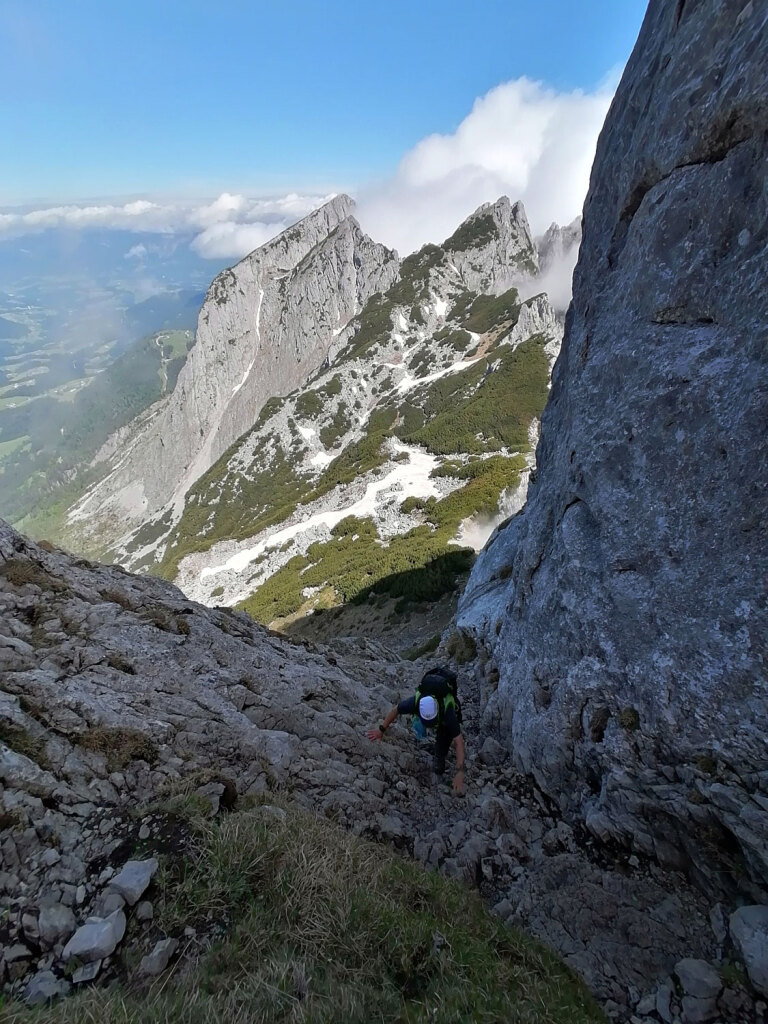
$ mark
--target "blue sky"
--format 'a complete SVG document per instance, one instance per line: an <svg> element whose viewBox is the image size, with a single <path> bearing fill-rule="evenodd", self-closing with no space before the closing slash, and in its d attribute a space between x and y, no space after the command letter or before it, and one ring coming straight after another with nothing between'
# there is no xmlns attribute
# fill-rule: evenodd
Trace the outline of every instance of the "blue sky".
<svg viewBox="0 0 768 1024"><path fill-rule="evenodd" d="M432 133L454 133L478 100L499 84L525 76L542 81L557 93L590 92L625 62L636 39L646 0L391 0L385 3L308 0L202 2L191 0L0 0L0 130L4 144L0 173L0 205L139 194L214 196L225 190L249 192L354 189L395 174L400 158Z"/></svg>

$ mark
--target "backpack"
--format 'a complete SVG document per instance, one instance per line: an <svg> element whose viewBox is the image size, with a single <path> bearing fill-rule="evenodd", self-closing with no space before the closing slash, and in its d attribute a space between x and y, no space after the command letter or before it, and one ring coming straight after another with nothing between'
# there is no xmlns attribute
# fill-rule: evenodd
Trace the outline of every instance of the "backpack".
<svg viewBox="0 0 768 1024"><path fill-rule="evenodd" d="M423 676L415 695L417 709L419 700L422 696L432 696L437 700L439 708L437 721L426 725L441 725L446 711L453 707L460 725L462 721L462 713L457 691L458 685L457 675L451 670L443 666L434 666Z"/></svg>

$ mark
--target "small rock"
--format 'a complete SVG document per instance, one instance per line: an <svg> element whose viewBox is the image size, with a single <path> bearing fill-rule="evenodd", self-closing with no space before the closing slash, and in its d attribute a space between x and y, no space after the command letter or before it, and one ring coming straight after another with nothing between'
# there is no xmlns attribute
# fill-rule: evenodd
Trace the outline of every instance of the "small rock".
<svg viewBox="0 0 768 1024"><path fill-rule="evenodd" d="M20 943L16 943L7 948L4 952L4 957L6 964L10 964L31 958L32 954L30 950L24 945Z"/></svg>
<svg viewBox="0 0 768 1024"><path fill-rule="evenodd" d="M38 920L35 914L30 912L26 912L22 914L21 923L24 936L27 941L35 945L39 942L39 931Z"/></svg>
<svg viewBox="0 0 768 1024"><path fill-rule="evenodd" d="M86 963L109 956L115 949L124 936L126 927L126 919L123 910L117 910L106 918L90 917L73 935L63 950L62 957L65 961L74 956Z"/></svg>
<svg viewBox="0 0 768 1024"><path fill-rule="evenodd" d="M703 999L688 995L685 995L682 1001L682 1017L684 1024L703 1024L716 1018L718 1013L716 999Z"/></svg>
<svg viewBox="0 0 768 1024"><path fill-rule="evenodd" d="M142 901L137 906L135 914L137 920L141 922L149 921L153 919L153 904L149 901Z"/></svg>
<svg viewBox="0 0 768 1024"><path fill-rule="evenodd" d="M407 784L402 780L398 780L396 784L396 790L402 794L406 794L408 790Z"/></svg>
<svg viewBox="0 0 768 1024"><path fill-rule="evenodd" d="M671 979L668 979L661 984L657 990L655 1003L658 1016L667 1024L671 1024L673 1017L671 1009L671 999L673 992L673 983Z"/></svg>
<svg viewBox="0 0 768 1024"><path fill-rule="evenodd" d="M186 926L184 929L184 936L187 938L194 938L196 935L196 929L191 926Z"/></svg>
<svg viewBox="0 0 768 1024"><path fill-rule="evenodd" d="M484 764L490 766L498 766L506 759L508 752L505 747L494 738L488 735L483 743L478 754L479 761Z"/></svg>
<svg viewBox="0 0 768 1024"><path fill-rule="evenodd" d="M712 929L718 946L722 946L725 942L727 935L727 925L724 912L721 904L717 903L712 909L709 916Z"/></svg>
<svg viewBox="0 0 768 1024"><path fill-rule="evenodd" d="M508 899L504 898L494 905L492 909L494 914L498 916L503 920L509 919L514 913L514 907Z"/></svg>
<svg viewBox="0 0 768 1024"><path fill-rule="evenodd" d="M150 827L146 824L143 824L140 828L138 835L139 835L139 839L143 841L146 840L150 837L151 833Z"/></svg>
<svg viewBox="0 0 768 1024"><path fill-rule="evenodd" d="M265 804L258 807L255 812L261 817L273 819L282 822L286 820L286 813L282 808L272 805Z"/></svg>
<svg viewBox="0 0 768 1024"><path fill-rule="evenodd" d="M58 979L49 969L36 973L25 987L23 993L24 1001L30 1006L41 1005L53 1000L58 996L68 994L70 986L66 980Z"/></svg>
<svg viewBox="0 0 768 1024"><path fill-rule="evenodd" d="M655 1011L656 1007L656 993L650 993L643 996L637 1004L636 1009L637 1014L642 1017L647 1016Z"/></svg>
<svg viewBox="0 0 768 1024"><path fill-rule="evenodd" d="M755 905L738 908L731 916L729 921L731 937L745 963L749 978L754 987L763 995L768 995L768 906Z"/></svg>
<svg viewBox="0 0 768 1024"><path fill-rule="evenodd" d="M47 848L43 853L41 857L41 861L44 866L51 868L61 860L61 854L54 848Z"/></svg>
<svg viewBox="0 0 768 1024"><path fill-rule="evenodd" d="M75 901L78 906L80 906L84 903L86 896L86 890L85 885L82 884L77 887L75 898Z"/></svg>
<svg viewBox="0 0 768 1024"><path fill-rule="evenodd" d="M717 970L705 961L692 958L687 958L678 962L675 967L675 972L686 995L702 1000L709 1000L716 999L722 988L722 981Z"/></svg>
<svg viewBox="0 0 768 1024"><path fill-rule="evenodd" d="M81 984L95 980L99 973L102 965L102 960L99 959L83 965L76 969L72 976L72 982L76 985Z"/></svg>
<svg viewBox="0 0 768 1024"><path fill-rule="evenodd" d="M70 908L61 904L42 906L39 916L39 927L40 939L45 947L50 948L69 939L76 927L76 917Z"/></svg>
<svg viewBox="0 0 768 1024"><path fill-rule="evenodd" d="M117 876L112 879L110 887L124 897L127 903L132 906L137 902L149 886L152 879L158 868L158 861L154 858L140 861L128 861Z"/></svg>
<svg viewBox="0 0 768 1024"><path fill-rule="evenodd" d="M98 905L98 916L102 917L106 917L118 910L122 910L125 906L125 900L121 893L115 891L110 887L101 898Z"/></svg>
<svg viewBox="0 0 768 1024"><path fill-rule="evenodd" d="M108 866L103 869L98 878L99 884L103 885L107 882L114 876L115 872L114 867Z"/></svg>
<svg viewBox="0 0 768 1024"><path fill-rule="evenodd" d="M142 958L139 969L139 973L146 976L154 976L163 972L166 968L173 954L178 947L178 940L171 938L167 938L156 943L154 948L151 953Z"/></svg>

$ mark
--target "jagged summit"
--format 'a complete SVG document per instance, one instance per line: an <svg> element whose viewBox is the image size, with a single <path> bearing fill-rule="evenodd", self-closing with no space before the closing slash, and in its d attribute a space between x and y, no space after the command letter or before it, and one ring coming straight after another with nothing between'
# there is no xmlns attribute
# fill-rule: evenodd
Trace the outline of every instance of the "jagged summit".
<svg viewBox="0 0 768 1024"><path fill-rule="evenodd" d="M355 204L342 194L217 276L210 287L199 315L195 343L172 396L145 421L137 424L106 483L90 491L75 509L74 519L134 523L171 504L171 517L180 514L186 491L237 438L252 425L267 399L291 391L323 363L335 335L374 293L388 288L398 271L396 254L366 237L350 214Z"/></svg>
<svg viewBox="0 0 768 1024"><path fill-rule="evenodd" d="M242 258L238 263L224 271L219 277L242 266L242 264L272 260L278 265L283 262L286 266L293 266L301 257L296 254L302 251L305 241L314 238L325 237L341 223L352 215L356 207L355 201L346 194L340 193Z"/></svg>
<svg viewBox="0 0 768 1024"><path fill-rule="evenodd" d="M508 196L501 196L496 202L483 204L467 218L454 233L442 244L469 287L475 290L502 293L525 276L535 275L539 269L539 260L522 201L512 204Z"/></svg>
<svg viewBox="0 0 768 1024"><path fill-rule="evenodd" d="M536 244L539 254L541 271L545 271L555 263L561 260L581 242L582 228L581 215L568 224L563 226L553 222L542 236L536 239Z"/></svg>

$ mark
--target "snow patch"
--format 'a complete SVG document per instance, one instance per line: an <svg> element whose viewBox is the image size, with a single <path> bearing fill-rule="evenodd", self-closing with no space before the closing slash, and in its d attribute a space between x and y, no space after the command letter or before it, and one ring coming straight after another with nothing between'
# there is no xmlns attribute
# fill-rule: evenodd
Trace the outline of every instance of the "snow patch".
<svg viewBox="0 0 768 1024"><path fill-rule="evenodd" d="M232 392L232 396L238 393L241 388L243 387L247 380L254 365L255 357L249 365L244 374L242 379L238 385L236 385Z"/></svg>
<svg viewBox="0 0 768 1024"><path fill-rule="evenodd" d="M316 432L314 428L306 427L302 426L298 426L297 428L302 437L306 440L308 440L315 436Z"/></svg>
<svg viewBox="0 0 768 1024"><path fill-rule="evenodd" d="M420 448L394 443L393 448L395 454L408 453L408 462L399 463L382 478L369 483L362 498L350 506L318 513L303 521L285 527L252 547L238 552L221 565L202 568L199 576L200 582L211 576L228 571L240 573L267 550L280 547L301 533L320 527L331 529L347 516L362 518L374 516L377 506L388 492L395 491L403 498L410 496L426 498L441 496L430 476L439 460Z"/></svg>
<svg viewBox="0 0 768 1024"><path fill-rule="evenodd" d="M334 456L323 452L317 452L310 461L310 465L322 468L334 461Z"/></svg>
<svg viewBox="0 0 768 1024"><path fill-rule="evenodd" d="M459 361L447 367L422 377L415 378L407 372L403 378L397 385L396 390L402 394L416 387L428 384L445 376L459 372L472 366L479 360L476 359Z"/></svg>

